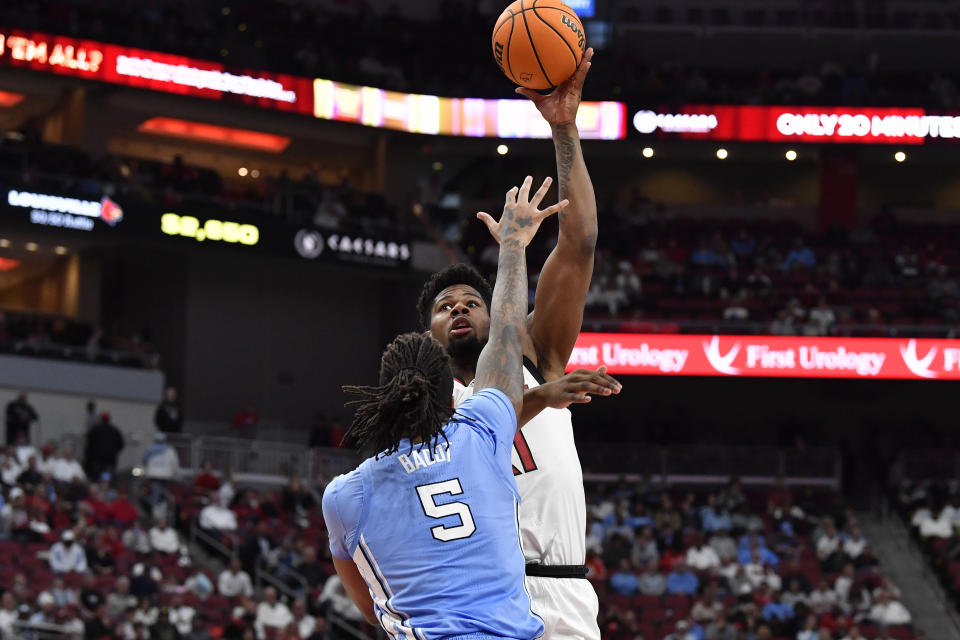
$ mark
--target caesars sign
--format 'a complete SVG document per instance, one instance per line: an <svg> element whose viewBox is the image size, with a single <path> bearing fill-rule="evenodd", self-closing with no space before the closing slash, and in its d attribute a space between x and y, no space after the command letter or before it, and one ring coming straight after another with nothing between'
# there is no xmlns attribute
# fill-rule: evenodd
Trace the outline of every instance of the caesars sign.
<svg viewBox="0 0 960 640"><path fill-rule="evenodd" d="M583 333L579 337L566 370L604 366L613 374L768 377L941 380L960 380L960 340L873 338L817 338L749 336L659 335Z"/></svg>

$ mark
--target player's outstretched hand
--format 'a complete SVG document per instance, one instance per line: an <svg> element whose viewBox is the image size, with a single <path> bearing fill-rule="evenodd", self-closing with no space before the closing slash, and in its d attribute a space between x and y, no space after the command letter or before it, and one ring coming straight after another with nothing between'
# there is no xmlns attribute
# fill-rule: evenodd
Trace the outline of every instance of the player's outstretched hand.
<svg viewBox="0 0 960 640"><path fill-rule="evenodd" d="M484 212L477 213L477 218L484 222L491 234L497 242L514 241L525 247L531 242L543 220L565 208L570 202L566 199L543 210L538 209L552 182L552 178L547 177L539 189L530 198L530 190L532 183L532 176L527 176L519 189L515 186L507 192L503 213L499 221L494 220L492 216Z"/></svg>
<svg viewBox="0 0 960 640"><path fill-rule="evenodd" d="M591 402L591 395L609 396L621 393L622 386L618 381L606 373L607 369L604 365L597 370L579 369L569 373L557 380L546 383L536 388L543 396L547 406L557 409L565 408L572 404L582 404Z"/></svg>
<svg viewBox="0 0 960 640"><path fill-rule="evenodd" d="M546 121L552 126L558 126L575 123L576 118L581 99L584 81L591 64L591 60L594 52L592 48L588 48L582 58L581 62L573 76L555 88L551 93L544 95L530 89L518 87L516 93L525 96L534 103Z"/></svg>

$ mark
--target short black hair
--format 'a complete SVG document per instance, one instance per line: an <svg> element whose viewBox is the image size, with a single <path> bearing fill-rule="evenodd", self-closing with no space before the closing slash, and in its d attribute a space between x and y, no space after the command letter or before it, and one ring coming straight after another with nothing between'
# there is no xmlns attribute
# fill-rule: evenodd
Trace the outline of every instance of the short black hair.
<svg viewBox="0 0 960 640"><path fill-rule="evenodd" d="M489 310L492 303L493 288L489 281L473 266L462 263L450 265L432 275L424 284L417 305L422 330L429 330L431 319L433 302L438 294L448 287L456 285L467 285L475 289L480 295Z"/></svg>

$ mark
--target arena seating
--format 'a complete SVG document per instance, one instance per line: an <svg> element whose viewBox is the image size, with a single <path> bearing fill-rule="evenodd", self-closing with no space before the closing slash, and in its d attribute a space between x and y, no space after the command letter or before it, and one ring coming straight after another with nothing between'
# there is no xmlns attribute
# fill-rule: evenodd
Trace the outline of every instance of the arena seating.
<svg viewBox="0 0 960 640"><path fill-rule="evenodd" d="M603 638L703 638L712 618L722 614L748 637L796 638L805 626L826 627L838 639L854 624L865 638L880 637L872 606L881 590L895 591L877 569L865 541L856 542L856 519L835 494L775 487L770 491L740 491L739 484L694 492L639 483L588 484L588 575L600 595ZM195 615L217 637L241 637L243 627L254 625L255 613L243 618L243 606L252 612L256 602L241 596L229 598L217 593L218 572L235 556L262 587L275 586L288 598L304 597L312 614L336 620L338 605L322 597L333 569L316 493L291 485L273 490L242 486L207 469L194 479L153 488L148 482L133 484L133 505L109 482L63 484L4 474L3 508L0 512L0 583L23 608L22 620L44 621L38 602L41 593L51 591L57 578L81 595L78 613L88 624L96 616L82 604L90 589L119 598L117 577L130 577L134 594L148 600L149 606ZM67 528L75 532L87 551L92 579L77 572L55 575L48 560L52 549ZM165 553L136 546L137 533L149 530L152 518L169 517L184 544L180 553ZM229 531L204 529L203 509L220 498L231 504L237 527ZM700 548L720 527L731 530L730 550L736 558L715 562ZM766 620L777 592L786 593L793 578L804 584L792 597L793 613L781 622ZM673 589L671 571L684 560L695 566L695 586ZM837 544L856 543L848 556L820 539L837 522ZM890 626L891 638L910 640L915 634L910 624ZM847 574L846 597L832 596L824 602L824 592L834 594L839 576ZM659 574L665 584L651 589L642 585L644 580L659 581L644 573ZM350 625L372 635L372 629L355 619ZM300 637L275 630L264 637ZM742 562L747 578L736 575ZM808 605L817 612L811 619L806 614ZM760 635L765 625L773 635ZM119 615L111 624L125 624Z"/></svg>
<svg viewBox="0 0 960 640"><path fill-rule="evenodd" d="M338 8L298 2L292 10L286 2L234 2L225 8L218 5L183 5L172 0L158 1L142 12L118 12L111 0L95 0L80 11L66 1L4 7L4 26L37 30L225 62L246 67L396 90L456 96L510 97L511 87L494 69L488 36L498 14L507 3L443 2L439 13L428 20L406 17L403 10L379 11L363 2L338 3ZM861 53L824 64L822 69L790 68L744 72L709 68L697 69L674 63L643 65L629 51L629 39L613 39L600 50L608 64L598 65L591 79L591 92L600 97L656 105L691 99L700 103L838 104L951 107L956 98L957 77L900 71L888 64L874 65ZM928 3L930 11L906 12L876 3L861 17L850 7L835 11L798 7L777 11L753 4L749 11L736 11L712 3L675 10L662 4L643 12L624 3L611 20L669 28L711 25L729 29L741 15L745 26L755 28L919 28L942 31L960 19L955 9ZM436 51L457 51L457 56L437 56ZM354 33L368 36L358 41Z"/></svg>

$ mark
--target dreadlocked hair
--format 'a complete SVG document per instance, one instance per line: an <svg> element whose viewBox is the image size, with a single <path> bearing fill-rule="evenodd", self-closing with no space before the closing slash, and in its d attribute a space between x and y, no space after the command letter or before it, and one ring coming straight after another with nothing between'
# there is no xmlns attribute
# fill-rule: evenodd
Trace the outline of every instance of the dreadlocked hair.
<svg viewBox="0 0 960 640"><path fill-rule="evenodd" d="M417 305L421 328L426 329L430 327L433 303L437 295L446 288L456 285L467 285L475 289L480 295L489 309L492 303L493 288L488 280L476 269L468 264L459 263L450 265L430 277L423 286Z"/></svg>
<svg viewBox="0 0 960 640"><path fill-rule="evenodd" d="M398 336L386 349L381 359L380 386L342 386L345 394L356 397L345 406L355 406L355 416L343 439L352 441L361 449L369 447L378 452L377 457L398 452L400 443L405 438L409 438L411 451L415 442L428 443L433 449L438 443L441 436L447 441L443 428L452 416L451 400L453 388L453 378L447 354L439 342L427 333L408 333Z"/></svg>

